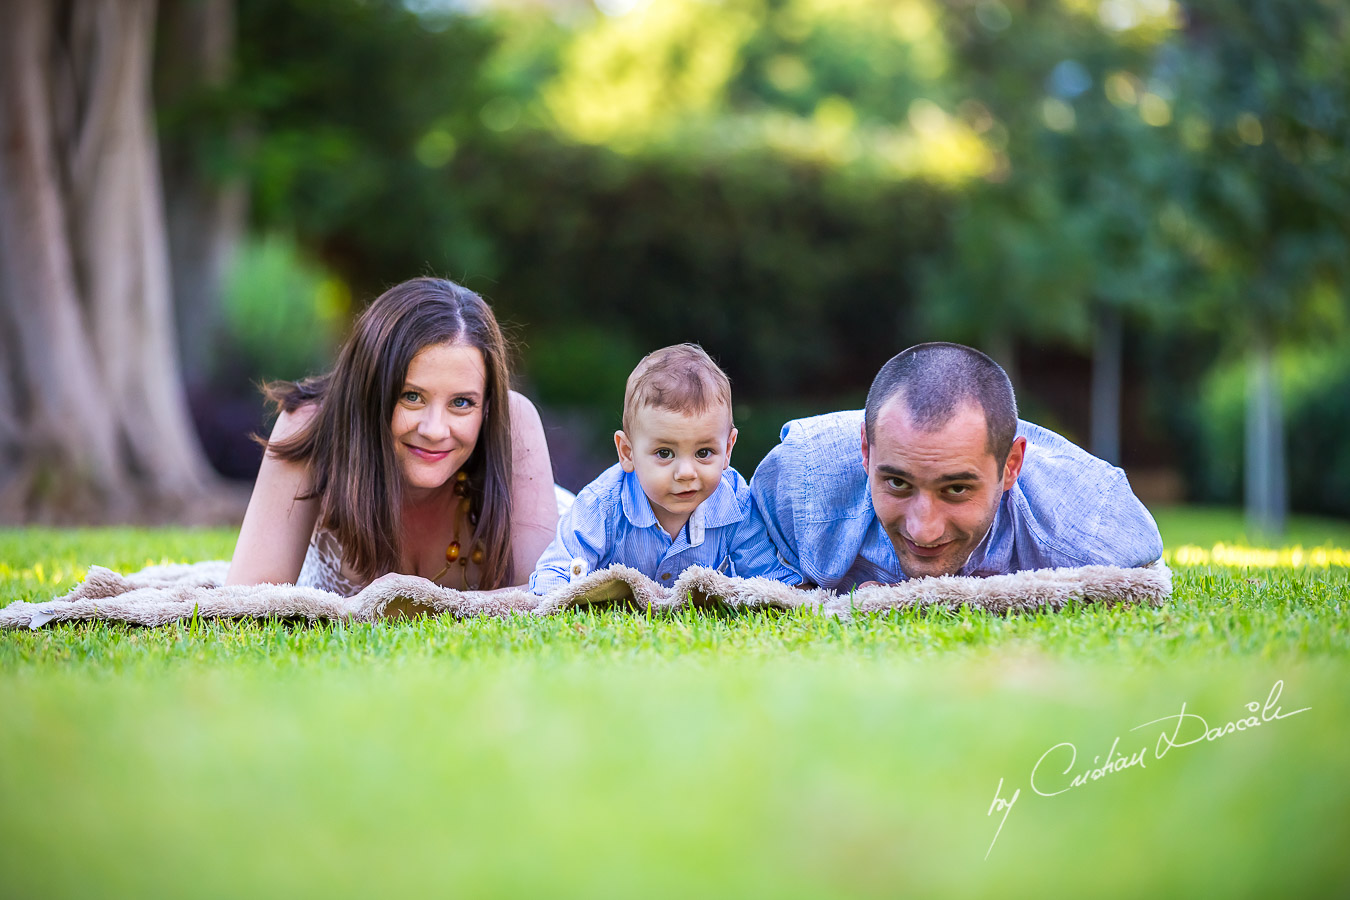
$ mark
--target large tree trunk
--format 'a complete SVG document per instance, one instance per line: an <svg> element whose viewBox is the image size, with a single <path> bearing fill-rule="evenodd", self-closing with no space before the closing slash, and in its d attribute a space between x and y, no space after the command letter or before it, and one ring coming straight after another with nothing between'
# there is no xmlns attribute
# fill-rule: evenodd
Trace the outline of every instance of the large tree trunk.
<svg viewBox="0 0 1350 900"><path fill-rule="evenodd" d="M109 521L171 516L202 510L213 480L186 414L174 340L165 235L149 86L154 0L5 0L0 6L0 336L5 366L0 375L0 518L10 521Z"/></svg>
<svg viewBox="0 0 1350 900"><path fill-rule="evenodd" d="M1268 336L1260 335L1249 354L1248 369L1245 463L1246 510L1249 527L1260 535L1277 536L1283 533L1287 508L1287 500L1282 409L1279 389L1273 363L1273 346Z"/></svg>
<svg viewBox="0 0 1350 900"><path fill-rule="evenodd" d="M178 126L160 137L173 297L184 378L190 387L200 388L209 378L221 332L222 291L226 270L243 234L247 193L243 179L229 170L229 163L209 167L204 160L228 155L220 151L236 143L235 129L211 95L228 81L234 50L234 0L179 0L162 4L159 20L160 39L155 69L155 94L161 106L174 110ZM214 143L215 154L199 152L201 143Z"/></svg>

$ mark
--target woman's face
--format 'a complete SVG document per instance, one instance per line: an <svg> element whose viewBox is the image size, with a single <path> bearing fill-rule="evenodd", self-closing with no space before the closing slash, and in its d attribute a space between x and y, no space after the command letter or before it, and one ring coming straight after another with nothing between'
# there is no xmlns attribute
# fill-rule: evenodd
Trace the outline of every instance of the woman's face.
<svg viewBox="0 0 1350 900"><path fill-rule="evenodd" d="M486 398L486 367L484 357L478 348L460 343L444 343L425 347L413 357L400 392L392 423L396 457L406 485L414 495L440 488L453 478L473 452L482 427Z"/></svg>

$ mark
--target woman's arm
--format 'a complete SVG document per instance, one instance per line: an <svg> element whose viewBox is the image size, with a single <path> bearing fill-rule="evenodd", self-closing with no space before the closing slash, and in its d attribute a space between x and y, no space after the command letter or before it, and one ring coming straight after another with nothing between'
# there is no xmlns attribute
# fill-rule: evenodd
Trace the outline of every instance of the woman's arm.
<svg viewBox="0 0 1350 900"><path fill-rule="evenodd" d="M513 473L512 498L512 569L509 585L521 585L527 582L540 556L553 539L558 517L551 462L542 423L535 407L527 398L513 391L510 395L511 406Z"/></svg>
<svg viewBox="0 0 1350 900"><path fill-rule="evenodd" d="M294 583L299 576L319 511L318 499L298 500L299 496L311 490L310 468L304 463L283 461L268 450L264 455L244 519L225 584ZM309 421L318 409L310 404L290 413L282 412L270 436L271 441L281 441L293 435Z"/></svg>

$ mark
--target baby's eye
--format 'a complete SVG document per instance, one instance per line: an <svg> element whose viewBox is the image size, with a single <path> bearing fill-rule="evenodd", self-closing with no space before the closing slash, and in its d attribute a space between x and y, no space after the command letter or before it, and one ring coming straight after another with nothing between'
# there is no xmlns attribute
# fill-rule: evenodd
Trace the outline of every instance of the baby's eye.
<svg viewBox="0 0 1350 900"><path fill-rule="evenodd" d="M710 458L715 455L715 451L708 448L701 448L695 452L696 458L702 460Z"/></svg>
<svg viewBox="0 0 1350 900"><path fill-rule="evenodd" d="M658 459L665 460L669 460L674 458L674 454L672 450L668 448L659 448L654 452Z"/></svg>

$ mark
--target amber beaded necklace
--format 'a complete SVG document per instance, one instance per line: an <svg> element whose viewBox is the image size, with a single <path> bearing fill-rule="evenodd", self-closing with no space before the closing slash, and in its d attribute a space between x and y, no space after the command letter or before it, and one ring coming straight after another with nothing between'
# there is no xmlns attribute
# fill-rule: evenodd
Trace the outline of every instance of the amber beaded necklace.
<svg viewBox="0 0 1350 900"><path fill-rule="evenodd" d="M476 525L477 516L471 513L470 485L467 473L461 470L455 476L454 495L460 498L454 521L454 530L451 541L445 552L446 565L431 580L438 583L447 574L454 564L458 562L460 575L459 579L460 589L477 589L477 585L469 585L467 568L470 563L480 566L484 559L484 550L481 543L475 543L470 553L463 553L459 541L459 529L461 520L469 519L471 523Z"/></svg>

